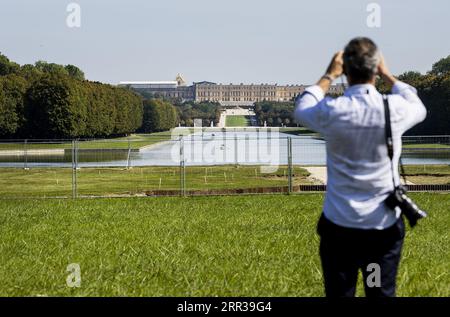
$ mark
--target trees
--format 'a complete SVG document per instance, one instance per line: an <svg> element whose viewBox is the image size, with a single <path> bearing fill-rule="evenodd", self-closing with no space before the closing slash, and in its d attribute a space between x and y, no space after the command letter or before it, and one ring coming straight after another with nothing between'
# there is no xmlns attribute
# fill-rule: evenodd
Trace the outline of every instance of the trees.
<svg viewBox="0 0 450 317"><path fill-rule="evenodd" d="M155 132L169 130L175 127L178 121L178 117L177 112L174 106L168 102L161 99L150 99L144 101L144 110L143 121L141 129L142 132Z"/></svg>
<svg viewBox="0 0 450 317"><path fill-rule="evenodd" d="M416 126L407 133L412 134L424 134L445 135L450 134L450 125L449 121L450 115L450 71L439 75L429 74L422 76L420 80L415 87L417 88L419 96L427 108L427 117L424 122Z"/></svg>
<svg viewBox="0 0 450 317"><path fill-rule="evenodd" d="M20 66L11 62L4 56L0 54L0 68L3 75L0 78L0 137L44 138L106 137L111 135L126 134L136 131L142 124L143 111L141 97L129 90L115 87L108 85L84 80L84 74L78 67L71 65L64 66L40 61L33 65L26 65Z"/></svg>
<svg viewBox="0 0 450 317"><path fill-rule="evenodd" d="M283 123L287 126L295 126L295 123L293 119L294 102L280 102L264 101L255 104L255 112L258 124L263 125L265 121L268 126L281 126Z"/></svg>
<svg viewBox="0 0 450 317"><path fill-rule="evenodd" d="M115 122L114 134L126 134L135 131L141 127L143 120L143 106L141 98L133 92L129 90L122 88L112 87L112 90L114 98L114 104L116 111L116 117Z"/></svg>
<svg viewBox="0 0 450 317"><path fill-rule="evenodd" d="M69 76L69 73L64 66L53 63L49 63L45 61L39 61L35 63L35 68L44 73L65 76Z"/></svg>
<svg viewBox="0 0 450 317"><path fill-rule="evenodd" d="M420 85L423 78L422 74L419 73L421 72L413 71L408 71L398 76L398 79L402 81L407 82L411 85L415 87L417 87Z"/></svg>
<svg viewBox="0 0 450 317"><path fill-rule="evenodd" d="M69 64L64 67L67 72L69 76L77 80L84 80L85 78L84 72L76 66Z"/></svg>
<svg viewBox="0 0 450 317"><path fill-rule="evenodd" d="M144 106L141 97L131 90L84 80L84 74L78 67L71 65L64 66L40 61L33 65L19 65L11 61L5 56L0 54L0 137L49 138L103 137L128 134L137 130L148 132L168 130L174 127L180 122L187 126L193 126L193 119L203 119L203 126L209 126L211 122L218 123L221 111L220 104L212 102L177 102L174 107L170 100L157 99L150 95ZM434 64L431 71L426 74L415 72L407 72L399 76L400 79L415 86L428 111L427 119L407 133L414 134L450 134L450 55ZM258 124L263 125L265 121L270 126L294 126L295 122L292 117L294 102L271 102L265 101L254 104ZM383 86L378 83L377 87L383 91Z"/></svg>
<svg viewBox="0 0 450 317"><path fill-rule="evenodd" d="M25 79L13 74L0 77L0 136L7 137L11 136L18 132L25 122L24 109L24 98L27 87Z"/></svg>
<svg viewBox="0 0 450 317"><path fill-rule="evenodd" d="M176 107L180 118L180 122L187 126L193 126L193 119L201 119L203 126L210 126L211 122L218 123L220 117L221 107L219 103L213 102L198 102L189 101L182 104L178 104Z"/></svg>
<svg viewBox="0 0 450 317"><path fill-rule="evenodd" d="M31 137L48 138L72 138L85 135L86 128L87 108L87 99L85 95L81 84L70 79L70 78L57 73L43 75L41 79L33 84L28 91L28 116L30 119L27 129Z"/></svg>
<svg viewBox="0 0 450 317"><path fill-rule="evenodd" d="M89 114L86 118L86 130L84 134L91 137L108 136L113 134L115 129L117 112L117 110L115 106L113 88L106 85L102 85L98 83L87 82L84 84L85 88L85 96L87 105L87 109L89 109Z"/></svg>
<svg viewBox="0 0 450 317"><path fill-rule="evenodd" d="M0 76L3 76L11 74L16 73L19 69L20 68L18 64L12 62L5 56L0 53Z"/></svg>
<svg viewBox="0 0 450 317"><path fill-rule="evenodd" d="M432 65L432 69L429 73L433 75L437 75L438 76L443 75L450 72L450 55L445 58L443 58L434 64Z"/></svg>
<svg viewBox="0 0 450 317"><path fill-rule="evenodd" d="M406 72L398 76L399 79L413 86L417 89L419 96L427 108L427 117L425 121L411 129L407 134L450 134L450 126L449 122L450 114L450 55L433 64L431 71L424 75L418 72Z"/></svg>
<svg viewBox="0 0 450 317"><path fill-rule="evenodd" d="M24 78L30 83L39 79L44 73L39 69L33 65L29 64L27 64L22 66L21 65L19 72L20 76Z"/></svg>
<svg viewBox="0 0 450 317"><path fill-rule="evenodd" d="M68 76L74 79L82 81L86 79L83 71L77 67L71 64L64 66L53 63L49 63L45 61L38 61L34 65L28 64L24 65L17 70L21 75L29 80L35 79L39 77L44 74L53 74L57 75Z"/></svg>
<svg viewBox="0 0 450 317"><path fill-rule="evenodd" d="M128 90L103 84L76 80L68 76L50 73L45 75L31 86L28 92L29 114L33 119L28 129L29 133L32 137L59 138L93 137L128 134L137 130L142 125L142 102L139 96Z"/></svg>
<svg viewBox="0 0 450 317"><path fill-rule="evenodd" d="M141 132L147 132L145 133L156 131L161 131L161 113L162 101L157 99L144 100L144 106L143 123L141 128Z"/></svg>

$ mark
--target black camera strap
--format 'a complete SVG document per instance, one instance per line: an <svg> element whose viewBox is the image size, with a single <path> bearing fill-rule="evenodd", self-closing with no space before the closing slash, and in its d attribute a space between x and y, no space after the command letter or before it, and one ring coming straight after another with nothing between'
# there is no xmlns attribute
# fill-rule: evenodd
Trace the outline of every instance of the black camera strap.
<svg viewBox="0 0 450 317"><path fill-rule="evenodd" d="M392 177L394 188L396 187L395 180L395 173L393 157L394 155L393 140L391 122L390 117L391 119L390 113L388 97L387 95L383 95L384 110L385 120L385 136L388 154L389 157L391 162ZM404 168L400 157L399 164L401 169L401 173L405 184L406 186L406 181Z"/></svg>

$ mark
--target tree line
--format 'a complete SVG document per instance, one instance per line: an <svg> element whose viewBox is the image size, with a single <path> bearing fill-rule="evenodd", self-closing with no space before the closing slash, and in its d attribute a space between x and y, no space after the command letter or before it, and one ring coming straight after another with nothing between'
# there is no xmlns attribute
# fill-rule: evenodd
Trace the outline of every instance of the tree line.
<svg viewBox="0 0 450 317"><path fill-rule="evenodd" d="M446 135L450 134L450 55L433 64L431 70L425 74L414 71L408 71L398 76L399 79L413 86L417 89L419 96L427 108L427 117L425 121L408 131L408 135ZM293 116L294 102L279 102L263 101L255 104L255 112L259 126L266 122L267 126L296 126ZM389 93L389 90L380 79L376 85L378 90L382 93ZM337 97L335 94L329 97Z"/></svg>
<svg viewBox="0 0 450 317"><path fill-rule="evenodd" d="M192 127L195 119L202 119L204 126L209 126L212 122L216 125L220 118L221 107L219 103L174 100L140 95L128 89L115 87L107 84L85 80L84 74L78 67L71 65L61 65L39 61L34 64L20 65L11 61L0 53L0 138L53 138L104 137L129 134L136 131L145 132L153 132L169 130L179 124ZM450 55L433 64L432 69L425 74L413 71L403 73L397 77L417 88L419 96L427 107L428 115L425 121L408 132L408 134L450 134ZM258 124L272 126L296 126L293 116L294 102L277 102L263 101L255 104L255 111ZM376 87L383 93L388 93L388 88L379 80Z"/></svg>
<svg viewBox="0 0 450 317"><path fill-rule="evenodd" d="M294 101L284 102L263 101L255 103L255 112L257 123L258 125L262 126L266 125L271 127L290 126L297 126L293 119Z"/></svg>
<svg viewBox="0 0 450 317"><path fill-rule="evenodd" d="M137 91L144 99L144 116L143 125L140 131L143 132L155 132L167 130L177 126L179 123L181 126L194 127L194 119L201 119L203 127L210 126L212 121L214 125L217 125L220 117L221 107L219 103L206 101L202 102L188 101L184 101L180 98L174 98L161 96L157 94L150 93L143 91Z"/></svg>
<svg viewBox="0 0 450 317"><path fill-rule="evenodd" d="M194 119L201 119L203 127L208 127L211 125L211 121L215 126L219 122L221 110L221 105L216 102L207 102L209 101L199 102L187 101L182 103L177 103L176 106L179 116L181 125L190 127L194 125Z"/></svg>
<svg viewBox="0 0 450 317"><path fill-rule="evenodd" d="M157 98L153 99L148 99L144 100L144 114L142 128L138 131L147 133L150 132L156 132L165 131L169 130L177 126L179 120L177 111L175 107L169 102L165 100Z"/></svg>
<svg viewBox="0 0 450 317"><path fill-rule="evenodd" d="M113 135L124 135L135 131L142 126L143 114L143 106L141 97L129 90L105 84L85 80L83 72L75 66L71 65L66 66L40 61L33 65L29 64L21 66L11 61L5 56L0 53L0 138L56 138L105 137Z"/></svg>
<svg viewBox="0 0 450 317"><path fill-rule="evenodd" d="M417 89L418 94L427 109L427 119L407 132L411 135L446 135L450 134L450 55L432 65L432 69L425 74L415 71L408 71L398 76L399 79L413 86ZM388 88L381 81L377 81L377 88L383 93L388 93Z"/></svg>
<svg viewBox="0 0 450 317"><path fill-rule="evenodd" d="M220 107L219 103L204 102L198 103L191 101L184 102L178 99L166 99L155 96L143 95L128 89L86 80L83 71L73 65L62 65L40 61L33 64L20 65L11 61L0 53L0 138L91 138L124 135L134 132L154 132L170 130L180 124L184 126L193 126L194 119L203 119L203 126L209 126L213 121L216 125L220 116Z"/></svg>

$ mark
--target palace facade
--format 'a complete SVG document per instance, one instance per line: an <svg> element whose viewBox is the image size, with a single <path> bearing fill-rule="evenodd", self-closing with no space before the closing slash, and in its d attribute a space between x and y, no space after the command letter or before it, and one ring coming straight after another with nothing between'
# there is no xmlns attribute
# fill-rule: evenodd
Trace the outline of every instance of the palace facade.
<svg viewBox="0 0 450 317"><path fill-rule="evenodd" d="M304 91L305 86L301 85L296 85L280 86L276 84L227 84L227 85L208 82L201 82L197 83L194 83L195 89L195 101L211 101L218 102L225 105L228 104L253 104L254 102L265 101L289 101L293 99Z"/></svg>
<svg viewBox="0 0 450 317"><path fill-rule="evenodd" d="M291 101L304 91L307 86L301 85L289 85L265 84L219 84L205 81L201 82L197 82L190 86L186 86L185 82L179 74L175 81L145 82L121 82L119 86L131 88L139 92L143 92L163 97L176 98L180 98L187 101L189 100L198 102L205 101L210 101L217 102L223 105L251 105L256 102L263 101ZM343 93L344 89L343 85L333 85L330 89L330 94L339 94Z"/></svg>

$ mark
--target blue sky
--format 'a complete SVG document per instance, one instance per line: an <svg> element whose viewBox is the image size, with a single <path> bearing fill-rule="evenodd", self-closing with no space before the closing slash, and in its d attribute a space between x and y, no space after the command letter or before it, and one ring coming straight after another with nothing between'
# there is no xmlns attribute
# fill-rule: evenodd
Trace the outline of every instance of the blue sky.
<svg viewBox="0 0 450 317"><path fill-rule="evenodd" d="M93 0L1 0L0 5L0 51L11 59L22 64L43 60L64 64L75 64L84 70L88 79L112 83L116 83L122 80L173 80L177 73L182 73L188 82L206 80L224 83L252 83L307 84L315 82L324 71L333 53L341 48L353 37L361 35L372 37L381 48L393 73L400 73L407 70L427 71L436 60L450 54L450 17L450 0L419 1L415 0L393 0L373 1L351 0L340 1L258 0ZM68 28L66 24L66 7L71 1L81 5L81 28ZM366 24L366 5L376 1L381 7L381 28L369 28Z"/></svg>

